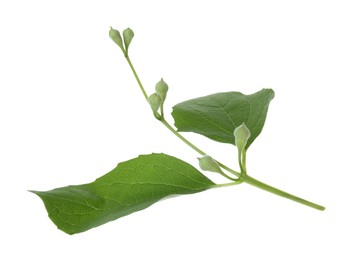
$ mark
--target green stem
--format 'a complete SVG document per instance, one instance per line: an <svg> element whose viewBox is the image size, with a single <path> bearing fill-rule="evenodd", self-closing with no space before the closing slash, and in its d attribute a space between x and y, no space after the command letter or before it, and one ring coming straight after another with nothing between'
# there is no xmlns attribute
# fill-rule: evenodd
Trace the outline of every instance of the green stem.
<svg viewBox="0 0 354 260"><path fill-rule="evenodd" d="M164 101L163 101L160 108L161 113L161 117L164 118Z"/></svg>
<svg viewBox="0 0 354 260"><path fill-rule="evenodd" d="M266 184L251 177L247 175L242 178L244 182L245 182L251 185L269 192L277 195L294 201L321 211L325 210L325 207L322 206L311 202L293 195L276 188Z"/></svg>
<svg viewBox="0 0 354 260"><path fill-rule="evenodd" d="M136 79L139 86L146 100L148 100L148 96L138 76L133 65L132 64L132 63L128 55L126 54L125 53L125 57L134 75L135 79Z"/></svg>
<svg viewBox="0 0 354 260"><path fill-rule="evenodd" d="M241 161L243 169L242 167L242 169L245 174L247 174L246 163L246 151L245 148L242 152L242 161Z"/></svg>
<svg viewBox="0 0 354 260"><path fill-rule="evenodd" d="M186 144L196 151L197 152L202 155L206 155L206 153L200 149L190 142L184 137L179 133L163 118L160 121L175 135Z"/></svg>
<svg viewBox="0 0 354 260"><path fill-rule="evenodd" d="M219 171L221 172L217 172L220 174L224 177L234 182L238 182L239 180L240 179L233 178L224 173L225 172Z"/></svg>
<svg viewBox="0 0 354 260"><path fill-rule="evenodd" d="M238 152L238 159L239 167L242 175L244 173L243 169L242 160L242 153L239 149Z"/></svg>
<svg viewBox="0 0 354 260"><path fill-rule="evenodd" d="M239 150L239 165L241 170L241 174L243 175L247 175L246 162L246 150L244 149L240 152Z"/></svg>
<svg viewBox="0 0 354 260"><path fill-rule="evenodd" d="M239 148L238 150L238 159L239 167L241 172L241 176L246 175L247 175L246 162L246 150L244 149L241 151Z"/></svg>
<svg viewBox="0 0 354 260"><path fill-rule="evenodd" d="M236 176L239 177L241 176L241 173L234 170L225 165L220 162L216 160L215 160L221 168L222 168Z"/></svg>

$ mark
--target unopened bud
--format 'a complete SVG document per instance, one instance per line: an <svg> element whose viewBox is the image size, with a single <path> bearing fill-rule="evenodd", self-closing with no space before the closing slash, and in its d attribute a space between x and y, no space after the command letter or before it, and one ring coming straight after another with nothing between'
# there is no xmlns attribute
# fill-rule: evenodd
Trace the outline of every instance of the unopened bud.
<svg viewBox="0 0 354 260"><path fill-rule="evenodd" d="M127 52L128 52L128 48L134 36L134 32L129 28L128 28L123 31L123 33L124 43L126 51Z"/></svg>
<svg viewBox="0 0 354 260"><path fill-rule="evenodd" d="M204 155L202 158L198 158L199 162L199 165L202 170L207 171L215 172L219 173L222 172L222 171L218 164L212 157L208 155Z"/></svg>
<svg viewBox="0 0 354 260"><path fill-rule="evenodd" d="M119 31L110 27L109 35L110 37L122 50L124 53L123 41L122 43L122 38Z"/></svg>
<svg viewBox="0 0 354 260"><path fill-rule="evenodd" d="M156 85L155 88L156 92L160 95L163 101L167 98L166 97L168 90L168 85L164 82L162 78L161 79Z"/></svg>
<svg viewBox="0 0 354 260"><path fill-rule="evenodd" d="M151 95L150 95L149 99L149 103L154 114L156 114L162 103L162 99L160 95L156 93L155 93Z"/></svg>
<svg viewBox="0 0 354 260"><path fill-rule="evenodd" d="M241 125L234 130L235 142L236 146L238 147L239 151L243 151L245 149L248 140L251 135L251 134L245 123L242 123Z"/></svg>

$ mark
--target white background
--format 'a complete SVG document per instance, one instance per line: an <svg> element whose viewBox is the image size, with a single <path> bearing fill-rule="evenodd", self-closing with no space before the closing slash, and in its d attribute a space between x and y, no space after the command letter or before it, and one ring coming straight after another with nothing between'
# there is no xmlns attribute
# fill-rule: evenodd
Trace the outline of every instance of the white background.
<svg viewBox="0 0 354 260"><path fill-rule="evenodd" d="M1 259L285 259L354 259L353 238L354 227L353 218L353 135L354 7L352 1L155 1L0 1L0 145L1 203ZM246 184L162 201L145 210L78 235L70 236L58 230L49 219L40 199L26 190L48 190L56 187L90 182L114 168L118 162L153 152L162 152L184 159L197 167L196 153L177 139L154 119L119 49L108 37L109 25L121 30L129 26L136 32L130 48L131 57L148 92L152 94L155 83L163 76L170 87L166 108L167 113L174 104L184 100L217 92L234 90L249 94L266 87L272 87L277 95L271 104L264 130L248 151L248 170L252 176L287 191L326 206L326 211L320 212L254 188ZM193 134L184 135L215 157L229 165L236 165L236 150L230 145L222 145Z"/></svg>

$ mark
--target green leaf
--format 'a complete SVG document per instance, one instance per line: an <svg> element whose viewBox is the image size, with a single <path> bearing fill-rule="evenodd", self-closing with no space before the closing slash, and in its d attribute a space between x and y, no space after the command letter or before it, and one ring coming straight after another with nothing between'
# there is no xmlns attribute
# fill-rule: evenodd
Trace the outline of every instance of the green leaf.
<svg viewBox="0 0 354 260"><path fill-rule="evenodd" d="M79 233L132 213L146 208L158 201L166 197L173 195L198 193L216 185L191 165L183 161L171 156L163 154L151 154L149 155L142 155L137 158L121 163L113 170L105 175L88 184L63 187L44 192L38 191L32 191L42 199L48 212L49 217L59 229L69 234Z"/></svg>
<svg viewBox="0 0 354 260"><path fill-rule="evenodd" d="M235 144L234 130L244 122L252 134L247 143L246 150L261 132L264 125L269 104L275 95L273 89L264 89L251 95L245 95L239 92L231 92L219 93L185 101L174 106L172 114L175 121L175 125L178 131L183 132L194 132L205 136L216 141L226 143Z"/></svg>

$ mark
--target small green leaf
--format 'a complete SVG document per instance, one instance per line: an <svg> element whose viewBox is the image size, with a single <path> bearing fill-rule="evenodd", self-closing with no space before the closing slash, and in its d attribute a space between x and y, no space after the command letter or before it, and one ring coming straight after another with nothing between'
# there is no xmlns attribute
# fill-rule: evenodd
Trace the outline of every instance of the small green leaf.
<svg viewBox="0 0 354 260"><path fill-rule="evenodd" d="M142 155L137 158L121 163L113 170L105 175L88 184L63 187L44 192L38 191L32 191L42 199L48 212L49 217L59 229L69 234L79 233L132 213L146 208L158 201L172 195L190 194L200 192L213 187L215 184L191 165L183 161L171 156L163 154L151 154L149 155Z"/></svg>
<svg viewBox="0 0 354 260"><path fill-rule="evenodd" d="M235 138L233 133L236 127L245 122L250 131L251 135L248 141L245 149L247 149L261 132L264 125L269 104L274 97L274 93L272 89L264 89L251 95L245 95L239 92L231 92L219 93L182 102L174 106L172 114L178 131L183 132L194 132L205 136L216 141L226 143L235 144Z"/></svg>
<svg viewBox="0 0 354 260"><path fill-rule="evenodd" d="M125 46L126 52L128 52L128 49L131 42L134 36L134 32L129 28L128 28L124 30L123 33L124 44Z"/></svg>

